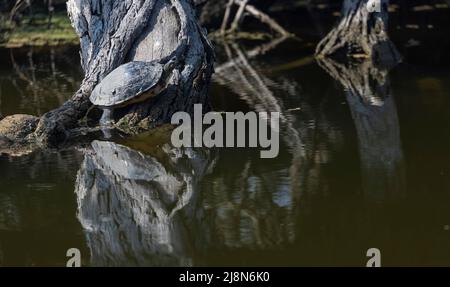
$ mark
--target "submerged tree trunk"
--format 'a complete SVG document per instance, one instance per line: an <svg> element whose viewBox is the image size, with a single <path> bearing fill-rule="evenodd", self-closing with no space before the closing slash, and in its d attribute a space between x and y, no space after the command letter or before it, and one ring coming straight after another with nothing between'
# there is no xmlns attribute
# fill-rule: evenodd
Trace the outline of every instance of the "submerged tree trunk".
<svg viewBox="0 0 450 287"><path fill-rule="evenodd" d="M160 95L143 103L124 108L116 113L116 119L122 127L133 129L147 129L159 123L167 122L173 113L180 110L192 112L194 103L207 103L207 89L212 72L213 51L202 28L198 25L193 5L190 0L135 0L131 1L111 0L68 0L67 5L70 18L81 42L81 61L85 76L80 88L71 99L58 108L45 114L41 119L34 134L37 141L44 146L55 145L66 139L69 130L77 127L80 119L84 118L91 105L89 98L91 92L103 78L120 65L130 61L154 61L165 62L174 57L178 58L178 66L173 73L168 89Z"/></svg>
<svg viewBox="0 0 450 287"><path fill-rule="evenodd" d="M341 19L337 25L318 45L316 49L316 56L321 57L337 56L338 57L369 58L377 62L379 60L384 61L398 62L400 57L395 47L389 39L387 32L388 24L388 10L389 0L344 0Z"/></svg>

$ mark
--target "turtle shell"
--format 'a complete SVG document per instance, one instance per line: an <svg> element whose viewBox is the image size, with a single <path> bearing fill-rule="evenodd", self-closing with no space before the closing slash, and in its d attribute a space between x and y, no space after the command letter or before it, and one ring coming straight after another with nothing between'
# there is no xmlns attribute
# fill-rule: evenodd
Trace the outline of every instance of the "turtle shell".
<svg viewBox="0 0 450 287"><path fill-rule="evenodd" d="M148 91L157 85L161 78L163 73L163 66L156 62L140 62L134 61L120 66L107 75L94 89L90 97L90 101L95 105L99 106L112 107L124 104L129 101L138 99L142 94Z"/></svg>

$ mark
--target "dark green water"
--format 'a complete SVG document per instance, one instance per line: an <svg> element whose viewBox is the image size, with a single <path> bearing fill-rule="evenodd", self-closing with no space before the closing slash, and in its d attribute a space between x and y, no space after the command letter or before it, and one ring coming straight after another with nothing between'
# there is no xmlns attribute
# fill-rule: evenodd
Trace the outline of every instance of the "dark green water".
<svg viewBox="0 0 450 287"><path fill-rule="evenodd" d="M450 71L448 31L436 29L428 31L393 31L393 38L405 61L385 74L383 83L371 82L361 94L343 87L312 59L314 44L292 40L286 41L262 55L249 54L245 59L238 57L255 48L255 44L229 45L235 65L218 66L228 61L223 45L217 47L219 62L210 93L214 109L220 111L281 111L285 118L281 125L281 153L273 160L259 159L259 150L245 149L201 150L182 150L169 147L164 131L117 142L93 142L88 148L38 152L20 157L0 156L0 266L64 266L68 248L80 248L84 265L219 266L366 266L366 250L373 247L380 249L384 266L450 266ZM18 113L41 114L59 105L75 91L81 80L77 47L49 50L0 50L0 111L3 116ZM421 42L418 47L405 47L411 37Z"/></svg>

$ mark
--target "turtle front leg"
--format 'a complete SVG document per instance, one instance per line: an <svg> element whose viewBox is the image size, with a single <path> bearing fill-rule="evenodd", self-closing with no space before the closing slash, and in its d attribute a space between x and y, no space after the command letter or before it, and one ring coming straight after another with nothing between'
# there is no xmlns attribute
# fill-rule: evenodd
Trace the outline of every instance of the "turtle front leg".
<svg viewBox="0 0 450 287"><path fill-rule="evenodd" d="M113 110L112 108L103 108L103 112L102 116L100 120L100 126L112 126L114 123L113 118L112 120Z"/></svg>

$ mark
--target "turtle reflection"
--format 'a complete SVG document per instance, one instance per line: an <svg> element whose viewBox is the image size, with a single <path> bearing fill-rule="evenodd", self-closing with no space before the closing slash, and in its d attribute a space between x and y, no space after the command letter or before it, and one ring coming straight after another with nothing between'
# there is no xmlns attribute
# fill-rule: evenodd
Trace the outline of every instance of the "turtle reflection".
<svg viewBox="0 0 450 287"><path fill-rule="evenodd" d="M191 233L187 226L201 226L188 223L193 219L201 221L202 209L198 207L198 181L208 172L211 162L208 151L188 149L176 149L164 144L161 154L153 157L112 142L93 141L91 150L86 153L85 158L77 177L76 190L78 201L78 217L84 229L91 252L91 264L95 266L126 266L131 265L144 266L192 266L191 247L195 249L203 242L201 232ZM191 237L196 233L196 239Z"/></svg>

